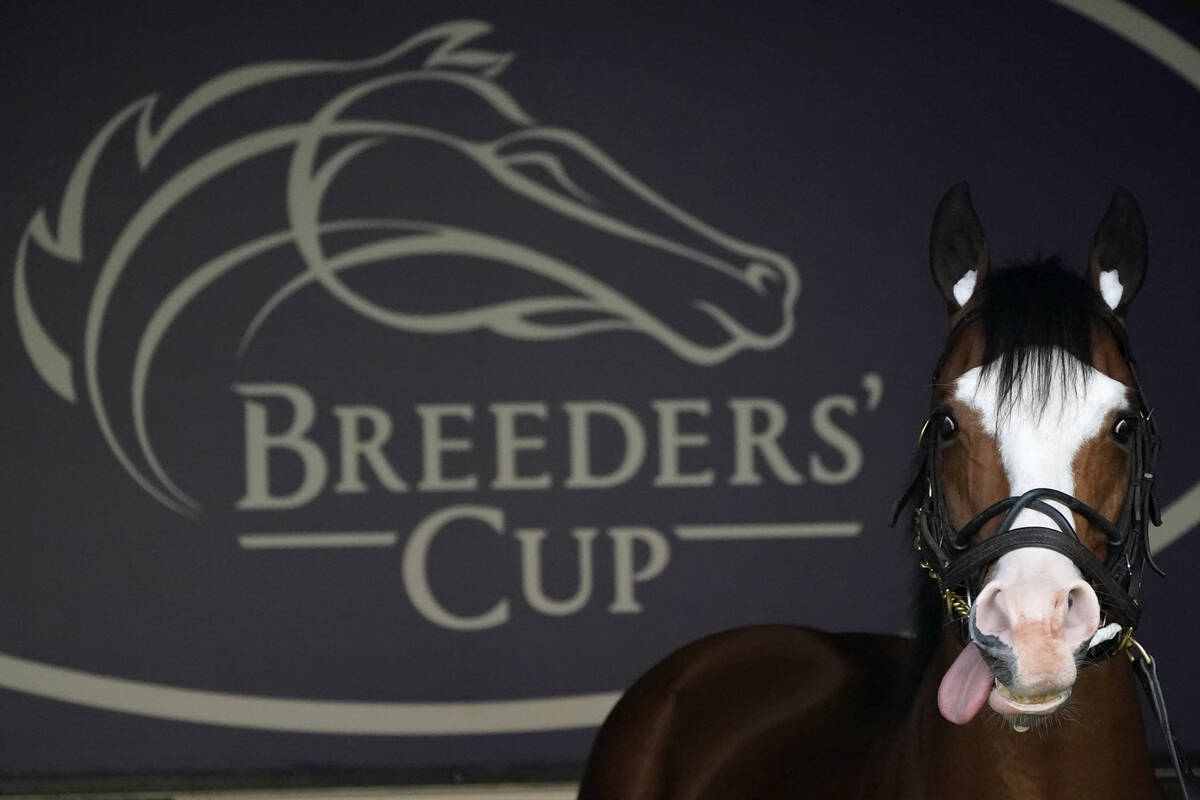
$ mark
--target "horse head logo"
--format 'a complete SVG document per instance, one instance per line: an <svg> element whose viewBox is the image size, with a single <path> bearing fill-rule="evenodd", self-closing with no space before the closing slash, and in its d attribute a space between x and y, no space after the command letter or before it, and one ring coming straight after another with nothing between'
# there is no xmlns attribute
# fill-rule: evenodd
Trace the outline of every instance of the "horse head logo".
<svg viewBox="0 0 1200 800"><path fill-rule="evenodd" d="M491 27L479 21L456 21L428 28L378 57L347 62L273 62L240 67L204 83L155 122L156 96L142 98L114 115L92 139L68 180L54 229L44 208L34 213L16 253L14 287L18 326L27 352L47 386L72 403L85 394L111 451L134 479L157 500L180 513L195 513L200 506L172 481L155 453L146 421L146 391L155 353L175 321L216 285L250 269L267 255L291 254L292 274L268 290L242 327L236 356L246 355L278 309L302 293L317 291L379 326L417 336L483 331L531 342L621 332L648 337L689 363L710 367L742 351L774 349L790 337L800 277L784 255L731 237L673 205L575 130L538 123L497 81L512 57L475 46ZM63 347L37 303L30 276L33 255L96 267L86 307L81 348ZM253 168L258 187L264 167L281 166L284 172L273 190L275 221L214 251L220 232L209 205L196 211L197 197ZM120 133L132 127L138 184L151 187L102 247L85 235L84 216L97 208L94 186L103 161L121 158ZM118 296L139 280L136 264L154 237L182 218L193 220L189 240L206 243L156 266L154 286L163 286L130 338L128 314L114 310ZM421 273L444 283L435 303L423 292L376 293L358 277L373 273L401 282L417 262L437 267ZM120 353L132 365L127 403L116 403L112 379L101 381L100 361ZM469 284L473 290L456 296L454 286ZM247 202L242 217L259 211ZM118 316L122 335L111 331Z"/></svg>

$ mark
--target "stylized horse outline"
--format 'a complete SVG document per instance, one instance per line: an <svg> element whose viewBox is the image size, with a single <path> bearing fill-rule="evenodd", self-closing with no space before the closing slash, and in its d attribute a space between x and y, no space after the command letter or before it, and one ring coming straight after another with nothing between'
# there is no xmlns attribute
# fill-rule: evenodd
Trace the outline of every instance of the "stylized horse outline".
<svg viewBox="0 0 1200 800"><path fill-rule="evenodd" d="M116 134L136 119L136 156L143 173L190 126L214 108L245 93L312 76L368 76L328 100L313 117L251 133L203 154L170 176L133 214L106 254L90 299L84 336L83 371L86 392L105 440L126 471L158 501L180 513L197 514L200 505L173 481L154 452L146 420L145 395L155 351L178 316L206 288L262 254L290 245L300 253L304 270L267 300L246 328L239 353L243 355L270 314L300 289L316 284L357 313L381 325L411 333L455 333L486 329L510 338L530 340L560 339L607 331L632 331L651 337L683 359L697 365L717 365L741 351L773 349L791 337L800 282L793 264L781 254L732 238L672 205L574 130L538 125L496 81L513 56L469 46L492 29L486 22L466 20L432 26L378 57L348 62L276 62L240 67L208 81L182 100L155 129L152 119L157 97L144 97L117 113L90 141L68 181L54 232L44 208L35 212L18 246L13 282L18 325L25 348L43 380L68 402L78 401L72 358L55 341L40 319L27 283L29 242L56 259L84 262L83 212L95 170ZM710 299L693 299L692 308L709 319L720 335L717 341L700 341L675 328L600 278L535 246L480 231L419 219L324 219L323 201L330 186L351 162L382 144L406 138L435 142L459 152L517 198L583 226L725 276L731 289L751 291L767 304L766 320L743 321ZM289 225L228 250L192 271L169 292L149 318L136 349L130 393L130 411L139 457L119 439L100 385L99 346L112 298L131 259L162 218L208 182L253 159L282 150L291 150L285 197ZM387 307L352 289L340 276L344 271L381 261L436 254L476 257L527 271L563 287L563 293L517 299L446 312L413 313ZM433 83L456 86L480 101L513 128L508 134L482 141L415 124L352 116L356 102L398 86ZM671 238L615 216L568 172L556 149L599 170L615 188L703 246ZM326 236L346 231L371 231L383 238L334 255L326 251ZM328 156L328 142L350 141Z"/></svg>

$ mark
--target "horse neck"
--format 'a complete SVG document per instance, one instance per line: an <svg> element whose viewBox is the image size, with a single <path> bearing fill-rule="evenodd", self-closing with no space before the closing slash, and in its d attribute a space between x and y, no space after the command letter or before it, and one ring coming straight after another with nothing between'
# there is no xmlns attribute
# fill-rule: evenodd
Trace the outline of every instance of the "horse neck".
<svg viewBox="0 0 1200 800"><path fill-rule="evenodd" d="M1127 659L1120 655L1081 670L1066 714L1044 729L1017 733L985 707L968 725L956 726L943 719L938 711L936 695L942 677L962 646L947 632L918 693L910 715L910 729L896 763L904 770L920 770L927 797L969 797L975 800L994 798L1028 798L1032 800L1090 797L1152 798L1163 797L1151 770L1134 675Z"/></svg>

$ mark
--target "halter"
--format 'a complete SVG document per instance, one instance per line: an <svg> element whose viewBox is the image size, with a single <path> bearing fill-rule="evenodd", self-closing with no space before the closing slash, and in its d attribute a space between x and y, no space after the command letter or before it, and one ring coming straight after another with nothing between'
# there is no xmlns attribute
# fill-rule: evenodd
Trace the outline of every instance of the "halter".
<svg viewBox="0 0 1200 800"><path fill-rule="evenodd" d="M1086 647L1085 664L1095 663L1122 651L1128 653L1158 720L1186 798L1200 793L1169 721L1154 661L1133 635L1141 613L1138 601L1145 564L1164 575L1149 553L1149 524L1162 524L1154 492L1155 466L1160 445L1156 422L1146 400L1122 324L1114 318L1106 320L1130 371L1138 405L1136 415L1122 421L1129 426L1129 481L1121 510L1115 522L1072 495L1051 488L1036 488L990 505L956 531L949 522L939 476L944 435L955 430L957 424L944 407L933 410L919 434L920 464L916 474L893 508L890 525L894 526L903 510L914 502L914 545L920 557L920 565L936 583L961 644L969 645L973 598L981 592L989 567L1008 552L1025 547L1047 548L1068 557L1096 592L1102 615L1101 627ZM1108 555L1103 562L1081 543L1067 516L1047 501L1054 501L1084 518L1108 537ZM1021 511L1029 509L1047 516L1055 527L1013 525ZM1004 514L993 536L973 546L972 541L985 525ZM964 319L951 333L952 342L967 323ZM934 373L935 384L942 365L940 361Z"/></svg>

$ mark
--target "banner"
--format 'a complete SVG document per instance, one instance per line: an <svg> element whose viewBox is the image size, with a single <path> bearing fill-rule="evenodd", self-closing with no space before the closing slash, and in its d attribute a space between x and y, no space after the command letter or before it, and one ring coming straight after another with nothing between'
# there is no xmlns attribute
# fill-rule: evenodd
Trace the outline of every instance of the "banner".
<svg viewBox="0 0 1200 800"><path fill-rule="evenodd" d="M728 626L770 622L903 634L914 581L908 534L885 523L909 470L947 320L925 263L929 222L942 190L968 179L998 262L1058 251L1079 268L1114 185L1128 185L1143 203L1152 240L1149 279L1131 314L1131 335L1165 443L1159 493L1167 518L1154 543L1168 580L1149 579L1143 626L1188 749L1200 748L1200 690L1187 677L1200 649L1190 636L1200 558L1195 359L1200 90L1200 18L1180 6L1077 1L1004 4L787 4L703 9L460 3L121 5L38 4L5 12L2 242L5 249L3 531L0 541L0 774L8 779L139 772L153 775L330 769L476 776L558 774L583 762L593 732L623 688L675 646Z"/></svg>

